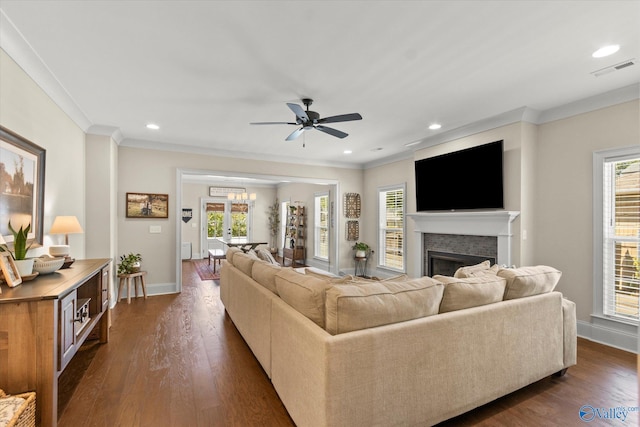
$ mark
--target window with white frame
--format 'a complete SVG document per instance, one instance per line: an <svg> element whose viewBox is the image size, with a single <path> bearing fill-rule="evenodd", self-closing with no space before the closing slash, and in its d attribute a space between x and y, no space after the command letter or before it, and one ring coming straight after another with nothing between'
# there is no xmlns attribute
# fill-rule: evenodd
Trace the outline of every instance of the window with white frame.
<svg viewBox="0 0 640 427"><path fill-rule="evenodd" d="M600 208L600 215L594 215L598 236L593 240L600 246L596 251L596 268L602 268L594 276L601 281L602 290L596 289L595 295L596 305L596 314L600 314L612 320L637 323L640 318L639 308L640 270L640 148L630 148L597 153L594 157L594 170L601 197L594 200L601 206L595 206L593 210Z"/></svg>
<svg viewBox="0 0 640 427"><path fill-rule="evenodd" d="M406 184L378 188L378 208L379 228L378 245L379 250L378 259L378 265L390 269L405 272L405 204Z"/></svg>
<svg viewBox="0 0 640 427"><path fill-rule="evenodd" d="M314 257L326 260L328 260L329 254L329 197L328 193L315 194L314 211Z"/></svg>

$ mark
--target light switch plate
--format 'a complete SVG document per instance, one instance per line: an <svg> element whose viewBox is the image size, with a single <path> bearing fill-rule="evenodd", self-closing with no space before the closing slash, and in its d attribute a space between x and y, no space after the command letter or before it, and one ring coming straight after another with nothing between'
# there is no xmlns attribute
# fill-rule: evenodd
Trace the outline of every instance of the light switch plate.
<svg viewBox="0 0 640 427"><path fill-rule="evenodd" d="M161 233L161 226L150 226L149 229L149 233Z"/></svg>

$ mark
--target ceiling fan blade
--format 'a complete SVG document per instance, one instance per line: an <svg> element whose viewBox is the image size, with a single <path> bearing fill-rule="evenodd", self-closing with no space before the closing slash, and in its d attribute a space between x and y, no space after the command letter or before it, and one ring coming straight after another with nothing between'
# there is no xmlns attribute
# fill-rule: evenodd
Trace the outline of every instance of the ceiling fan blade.
<svg viewBox="0 0 640 427"><path fill-rule="evenodd" d="M254 125L267 125L280 124L297 125L297 123L289 122L252 122L249 124Z"/></svg>
<svg viewBox="0 0 640 427"><path fill-rule="evenodd" d="M293 111L297 118L301 120L302 122L306 122L310 120L307 114L304 110L300 105L291 103L287 103L287 106Z"/></svg>
<svg viewBox="0 0 640 427"><path fill-rule="evenodd" d="M333 128L328 127L320 125L314 127L316 129L326 133L339 138L344 138L349 135L348 134Z"/></svg>
<svg viewBox="0 0 640 427"><path fill-rule="evenodd" d="M290 141L294 140L300 136L304 131L304 128L299 128L293 132L284 140L289 141Z"/></svg>
<svg viewBox="0 0 640 427"><path fill-rule="evenodd" d="M361 120L362 116L358 113L352 113L350 114L346 114L333 116L322 118L317 121L319 123L328 123L343 122L348 121Z"/></svg>

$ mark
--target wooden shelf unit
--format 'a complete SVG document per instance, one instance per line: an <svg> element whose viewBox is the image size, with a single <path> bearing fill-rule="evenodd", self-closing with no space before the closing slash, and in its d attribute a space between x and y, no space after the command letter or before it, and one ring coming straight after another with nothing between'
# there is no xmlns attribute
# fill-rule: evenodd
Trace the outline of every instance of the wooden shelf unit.
<svg viewBox="0 0 640 427"><path fill-rule="evenodd" d="M36 391L36 423L41 427L57 426L58 388L58 378L83 343L90 337L105 343L109 341L109 299L110 259L91 259L75 261L70 268L40 276L11 289L3 284L0 296L0 388L11 395L29 391ZM88 301L88 312L81 323L78 319L78 302L83 303Z"/></svg>
<svg viewBox="0 0 640 427"><path fill-rule="evenodd" d="M306 213L304 205L298 204L291 204L289 208L287 215L285 244L283 250L283 264L286 264L286 259L290 259L292 267L296 264L304 265L306 257Z"/></svg>

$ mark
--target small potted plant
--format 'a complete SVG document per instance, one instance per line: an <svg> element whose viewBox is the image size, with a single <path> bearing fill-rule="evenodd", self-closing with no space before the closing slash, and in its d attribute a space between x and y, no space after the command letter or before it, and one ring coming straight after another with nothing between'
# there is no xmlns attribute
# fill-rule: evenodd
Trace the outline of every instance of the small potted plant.
<svg viewBox="0 0 640 427"><path fill-rule="evenodd" d="M27 276L32 274L33 270L34 259L26 257L28 251L31 247L30 243L27 247L28 235L31 228L30 222L26 227L20 226L19 230L15 230L10 221L8 223L8 227L13 236L13 256L20 275L23 276Z"/></svg>
<svg viewBox="0 0 640 427"><path fill-rule="evenodd" d="M353 245L352 249L356 251L355 253L355 257L362 258L366 257L368 252L370 248L369 245L363 242L357 242Z"/></svg>
<svg viewBox="0 0 640 427"><path fill-rule="evenodd" d="M128 274L135 273L140 271L142 258L140 254L129 253L128 255L124 255L120 256L120 261L121 261L118 265L118 274Z"/></svg>

